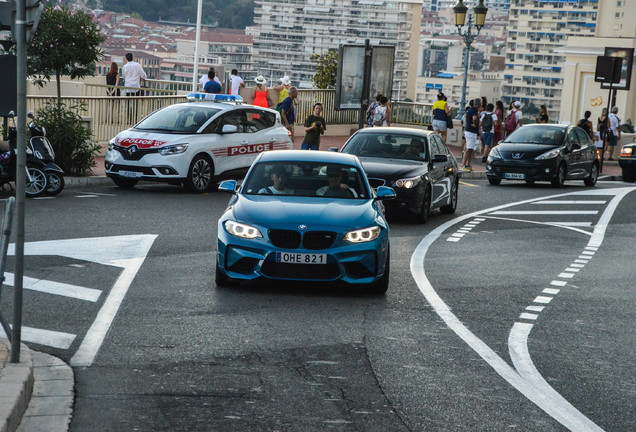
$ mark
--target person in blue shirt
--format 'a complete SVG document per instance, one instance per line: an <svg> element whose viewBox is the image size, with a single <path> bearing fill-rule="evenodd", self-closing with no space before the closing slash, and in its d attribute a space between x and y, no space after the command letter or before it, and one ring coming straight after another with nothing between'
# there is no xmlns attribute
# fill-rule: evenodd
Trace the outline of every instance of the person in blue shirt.
<svg viewBox="0 0 636 432"><path fill-rule="evenodd" d="M205 85L203 89L203 92L210 93L219 94L222 92L222 88L220 84L216 81L214 80L215 76L215 72L211 69L208 73L208 77L209 81L205 83Z"/></svg>
<svg viewBox="0 0 636 432"><path fill-rule="evenodd" d="M291 87L289 90L289 96L282 102L281 109L281 115L283 122L285 126L291 133L291 138L293 144L294 141L294 133L295 113L294 100L298 97L298 92L296 87Z"/></svg>
<svg viewBox="0 0 636 432"><path fill-rule="evenodd" d="M477 147L478 134L480 125L479 116L479 109L481 106L481 99L479 98L473 101L473 106L469 108L465 115L466 115L466 119L464 135L466 140L466 150L463 157L461 171L473 171L471 160L472 162L472 157Z"/></svg>

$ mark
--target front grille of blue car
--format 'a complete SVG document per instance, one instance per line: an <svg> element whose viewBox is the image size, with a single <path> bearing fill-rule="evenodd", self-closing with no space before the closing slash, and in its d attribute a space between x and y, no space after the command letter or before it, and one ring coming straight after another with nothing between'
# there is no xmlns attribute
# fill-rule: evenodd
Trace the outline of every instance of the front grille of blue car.
<svg viewBox="0 0 636 432"><path fill-rule="evenodd" d="M331 247L335 241L337 236L335 232L323 231L314 231L306 232L302 236L300 232L291 230L270 230L268 233L270 240L274 246L285 249L298 249L301 245L301 240L304 248L311 250L316 250L327 249Z"/></svg>
<svg viewBox="0 0 636 432"><path fill-rule="evenodd" d="M337 264L316 265L312 264L297 264L279 263L272 261L265 261L261 269L262 273L267 276L275 278L286 279L317 280L328 280L337 278L340 274L340 270Z"/></svg>
<svg viewBox="0 0 636 432"><path fill-rule="evenodd" d="M304 234L303 239L303 244L304 248L312 250L317 250L326 249L330 248L333 244L336 238L336 232L318 231L312 231Z"/></svg>
<svg viewBox="0 0 636 432"><path fill-rule="evenodd" d="M289 249L295 249L299 247L301 242L301 236L299 232L290 230L270 230L268 233L271 243L275 246L280 248Z"/></svg>

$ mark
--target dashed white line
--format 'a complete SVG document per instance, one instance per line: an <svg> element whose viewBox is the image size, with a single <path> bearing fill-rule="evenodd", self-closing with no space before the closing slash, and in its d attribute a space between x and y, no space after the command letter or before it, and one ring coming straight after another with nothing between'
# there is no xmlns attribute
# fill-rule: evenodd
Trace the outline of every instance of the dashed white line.
<svg viewBox="0 0 636 432"><path fill-rule="evenodd" d="M566 285L568 283L565 281L554 280L550 282L550 285L556 286L560 286L561 287Z"/></svg>
<svg viewBox="0 0 636 432"><path fill-rule="evenodd" d="M535 303L546 304L550 303L553 298L552 297L542 296L538 296L532 301Z"/></svg>
<svg viewBox="0 0 636 432"><path fill-rule="evenodd" d="M564 272L558 275L559 278L569 279L574 277L576 275L572 273L568 273Z"/></svg>
<svg viewBox="0 0 636 432"><path fill-rule="evenodd" d="M522 313L521 313L519 318L523 319L532 320L537 320L538 316L537 314L525 313L526 312Z"/></svg>
<svg viewBox="0 0 636 432"><path fill-rule="evenodd" d="M528 310L536 312L541 312L546 307L544 306L530 305L526 307L526 310Z"/></svg>
<svg viewBox="0 0 636 432"><path fill-rule="evenodd" d="M560 289L546 288L542 290L542 293L546 294L555 295L559 293L560 291Z"/></svg>

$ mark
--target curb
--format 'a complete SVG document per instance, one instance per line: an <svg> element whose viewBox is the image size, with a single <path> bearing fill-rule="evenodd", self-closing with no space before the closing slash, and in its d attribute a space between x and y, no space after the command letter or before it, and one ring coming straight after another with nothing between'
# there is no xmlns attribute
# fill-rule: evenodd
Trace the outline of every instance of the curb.
<svg viewBox="0 0 636 432"><path fill-rule="evenodd" d="M20 363L10 363L8 357L0 371L0 432L15 432L20 424L23 415L27 409L33 392L34 382L34 367L31 352L26 345L20 344ZM4 338L0 340L0 346L6 349L9 343L8 340Z"/></svg>

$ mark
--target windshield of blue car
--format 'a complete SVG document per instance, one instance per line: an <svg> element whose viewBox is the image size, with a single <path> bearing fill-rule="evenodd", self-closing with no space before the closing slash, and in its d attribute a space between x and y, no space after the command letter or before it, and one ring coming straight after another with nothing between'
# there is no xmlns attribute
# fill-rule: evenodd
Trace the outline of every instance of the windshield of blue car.
<svg viewBox="0 0 636 432"><path fill-rule="evenodd" d="M134 126L134 129L141 130L155 131L165 133L196 133L206 122L221 110L211 107L205 107L193 105L172 105L157 111L150 115Z"/></svg>
<svg viewBox="0 0 636 432"><path fill-rule="evenodd" d="M354 166L321 162L314 162L277 161L258 163L251 169L242 187L242 193L246 195L281 195L303 197L361 199L369 199L371 195L366 185L363 174L358 168Z"/></svg>
<svg viewBox="0 0 636 432"><path fill-rule="evenodd" d="M517 144L538 144L556 146L563 145L565 134L565 128L558 126L546 126L542 125L538 126L528 125L519 128L504 140L504 143Z"/></svg>
<svg viewBox="0 0 636 432"><path fill-rule="evenodd" d="M355 155L359 157L367 157L389 159L403 159L420 161L424 161L428 160L426 138L421 136L408 135L404 134L378 133L358 133L351 138L341 152Z"/></svg>

